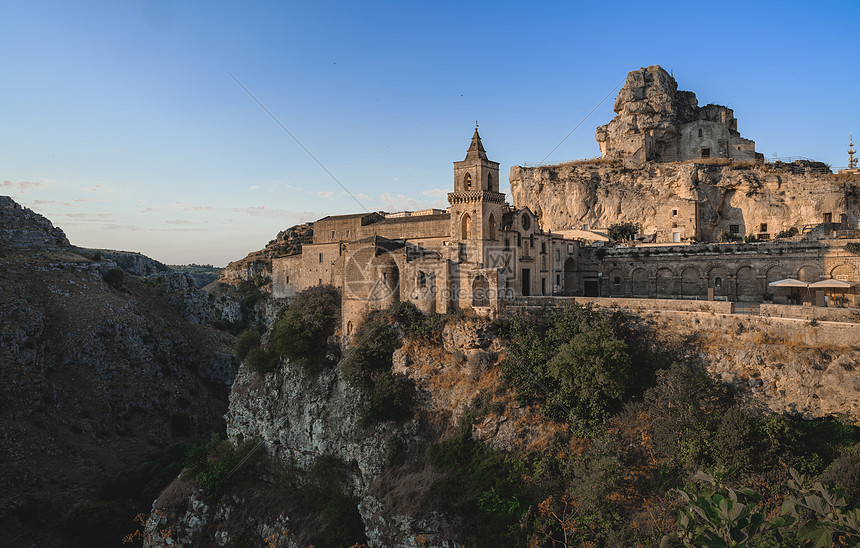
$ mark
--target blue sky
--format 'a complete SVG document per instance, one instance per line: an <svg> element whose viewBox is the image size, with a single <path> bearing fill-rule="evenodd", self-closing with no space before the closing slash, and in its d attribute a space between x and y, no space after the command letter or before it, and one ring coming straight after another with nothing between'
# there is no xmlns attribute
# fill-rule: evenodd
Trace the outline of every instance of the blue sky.
<svg viewBox="0 0 860 548"><path fill-rule="evenodd" d="M503 189L511 165L540 162L633 69L658 63L672 71L681 89L696 92L700 105L712 102L733 107L741 133L767 156L804 156L845 167L849 131L860 135L860 72L857 68L860 2L733 2L711 3L577 2L242 2L143 0L121 2L5 0L0 6L0 191L53 220L76 245L138 251L171 264L196 262L223 265L265 245L281 229L326 215L361 210L351 197L234 82L227 71L236 76L333 175L371 211L445 207L445 194L452 185L452 162L463 159L476 119L490 158L502 163ZM551 162L598 156L594 128L611 120L614 92L546 161Z"/></svg>

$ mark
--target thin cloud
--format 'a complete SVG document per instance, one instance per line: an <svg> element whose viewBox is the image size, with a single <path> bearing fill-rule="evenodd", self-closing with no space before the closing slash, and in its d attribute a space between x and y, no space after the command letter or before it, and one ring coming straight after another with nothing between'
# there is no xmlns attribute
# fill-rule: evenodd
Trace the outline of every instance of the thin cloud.
<svg viewBox="0 0 860 548"><path fill-rule="evenodd" d="M292 214L292 212L278 208L273 208L265 206L250 206L243 208L230 208L231 211L244 214L255 217L280 217Z"/></svg>
<svg viewBox="0 0 860 548"><path fill-rule="evenodd" d="M394 211L403 210L414 210L421 209L421 203L416 199L407 197L403 194L399 194L395 197L393 197L388 193L384 193L380 195L380 199L386 209Z"/></svg>
<svg viewBox="0 0 860 548"><path fill-rule="evenodd" d="M443 198L447 196L448 191L443 189L437 188L432 189L423 190L422 194L426 196Z"/></svg>
<svg viewBox="0 0 860 548"><path fill-rule="evenodd" d="M317 196L324 198L330 199L333 197L334 193L331 191L319 191L321 192L317 192Z"/></svg>
<svg viewBox="0 0 860 548"><path fill-rule="evenodd" d="M16 190L20 192L27 192L28 190L41 187L45 185L45 181L16 181L16 182L5 180L0 183L0 188L7 188Z"/></svg>
<svg viewBox="0 0 860 548"><path fill-rule="evenodd" d="M260 186L258 185L250 185L248 188L251 190L256 190L260 188Z"/></svg>
<svg viewBox="0 0 860 548"><path fill-rule="evenodd" d="M46 206L59 205L69 207L78 207L78 204L69 201L49 200L42 200L38 199L36 200L32 200L29 204L34 207ZM74 201L77 202L77 200Z"/></svg>

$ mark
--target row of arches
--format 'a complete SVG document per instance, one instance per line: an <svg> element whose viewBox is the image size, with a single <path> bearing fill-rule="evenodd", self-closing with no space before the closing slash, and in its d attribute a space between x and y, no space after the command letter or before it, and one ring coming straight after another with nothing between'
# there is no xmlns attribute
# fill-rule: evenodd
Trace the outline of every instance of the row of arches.
<svg viewBox="0 0 860 548"><path fill-rule="evenodd" d="M850 281L858 281L857 271L852 265L843 264L832 267L827 270L817 265L807 264L795 269L782 265L773 265L757 270L748 265L735 268L723 266L715 266L705 270L690 265L678 271L664 267L655 271L640 267L627 272L623 269L617 268L610 271L602 292L606 295L622 295L645 296L654 294L662 296L675 295L689 297L706 295L709 288L713 288L715 295L734 297L759 297L768 291L768 283L787 278L793 278L808 282L813 282L829 277Z"/></svg>

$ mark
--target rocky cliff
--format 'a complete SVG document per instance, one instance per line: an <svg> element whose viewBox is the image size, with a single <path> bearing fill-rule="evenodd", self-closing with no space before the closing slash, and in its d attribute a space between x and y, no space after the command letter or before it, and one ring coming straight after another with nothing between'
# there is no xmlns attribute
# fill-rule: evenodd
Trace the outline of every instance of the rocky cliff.
<svg viewBox="0 0 860 548"><path fill-rule="evenodd" d="M716 241L735 224L741 236L759 234L764 223L771 238L781 231L795 228L801 233L819 227L818 235L839 227L845 214L843 228L857 228L860 217L860 180L845 180L801 168L761 166L711 165L692 163L649 163L641 169L627 169L619 165L605 162L585 162L533 168L512 167L510 177L514 202L533 209L540 220L542 228L556 231L583 226L606 228L616 223L629 222L640 224L644 235L655 235L655 241L671 241L673 229L681 228L684 240ZM827 213L833 225L822 226Z"/></svg>
<svg viewBox="0 0 860 548"><path fill-rule="evenodd" d="M91 542L118 545L122 534L133 530L131 495L120 491L107 497L103 490L120 470L139 468L151 453L222 429L227 390L233 378L232 338L208 326L208 298L183 275L166 273L144 278L122 273L108 258L70 246L60 230L43 217L12 202L8 197L0 197L0 392L0 438L3 442L0 452L0 526L7 546L56 546ZM89 516L89 526L69 516Z"/></svg>
<svg viewBox="0 0 860 548"><path fill-rule="evenodd" d="M634 396L610 424L604 437L576 438L563 422L549 420L502 377L502 362L508 351L499 338L498 324L472 318L448 317L437 339L427 340L396 324L402 337L392 356L392 372L406 375L416 387L415 406L405 419L368 423L364 418L370 399L347 381L342 364L314 373L284 359L268 374L254 371L242 364L230 396L226 431L239 456L257 454L258 460L234 457L229 466L244 477L215 496L206 492L207 475L186 470L156 501L147 526L151 546L190 545L229 546L243 541L251 545L302 547L319 541L327 510L311 510L303 492L284 479L284 467L312 475L325 462L328 475L345 474L346 508L353 507L357 539L373 547L403 546L455 547L471 539L464 531L476 530L451 511L461 507L438 502L463 496L457 481L472 481L467 474L453 481L432 454L467 432L483 449L454 446L473 462L482 478L505 474L506 462L519 462L516 474L534 493L567 492L576 501L556 510L589 539L597 535L592 507L614 512L603 546L634 545L620 530L651 531L650 535L665 534L676 511L669 498L644 494L674 455L691 455L691 424L699 410L720 401L722 407L704 411L716 430L704 435L717 455L728 455L730 450L710 438L722 435L736 444L751 443L748 423L735 424L740 414L800 431L809 431L801 419L777 418L781 414L808 419L842 414L860 423L860 391L855 370L860 354L831 327L787 320L702 313L657 312L628 314L632 351L703 367L717 383L712 385L686 377L660 377L653 391ZM531 530L530 542L543 539L541 515L554 504L552 496L526 509L526 490L513 497L498 485L473 495L472 503L492 507L491 515L512 511L522 521L507 533L510 539ZM677 403L692 390L702 390L702 404ZM666 428L679 428L680 442L667 435ZM814 459L811 448L802 448L799 459ZM664 421L679 420L684 426L665 426ZM762 419L763 407L778 414ZM299 480L319 488L319 480Z"/></svg>
<svg viewBox="0 0 860 548"><path fill-rule="evenodd" d="M221 274L219 282L235 285L243 281L254 282L265 291L270 291L270 285L272 268L271 263L272 258L287 256L300 253L302 244L311 242L313 237L313 223L300 224L282 231L261 250L249 253L245 258L232 262L225 267Z"/></svg>
<svg viewBox="0 0 860 548"><path fill-rule="evenodd" d="M647 161L673 161L701 157L702 146L708 149L708 157L736 158L755 160L754 142L740 138L733 110L713 103L699 108L695 93L688 91L678 91L675 79L658 64L630 72L612 107L616 115L608 124L598 127L595 136L604 159L623 161L626 167L640 167ZM698 135L690 135L689 128L697 131Z"/></svg>

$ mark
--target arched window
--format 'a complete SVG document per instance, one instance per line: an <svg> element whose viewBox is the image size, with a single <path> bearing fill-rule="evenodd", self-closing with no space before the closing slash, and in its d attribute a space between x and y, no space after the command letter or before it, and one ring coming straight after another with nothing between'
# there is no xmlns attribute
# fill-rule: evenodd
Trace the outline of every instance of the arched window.
<svg viewBox="0 0 860 548"><path fill-rule="evenodd" d="M417 278L417 286L420 288L425 288L426 286L426 276L424 272L422 271L418 271Z"/></svg>
<svg viewBox="0 0 860 548"><path fill-rule="evenodd" d="M469 239L471 236L471 216L467 213L462 217L461 228L461 239Z"/></svg>
<svg viewBox="0 0 860 548"><path fill-rule="evenodd" d="M487 190L492 190L493 186L493 179L492 174L488 174L487 179Z"/></svg>
<svg viewBox="0 0 860 548"><path fill-rule="evenodd" d="M700 129L698 131L698 137L701 138L703 137L703 131L704 130Z"/></svg>
<svg viewBox="0 0 860 548"><path fill-rule="evenodd" d="M466 173L464 177L464 189L466 190L470 190L472 186L471 174L470 173Z"/></svg>
<svg viewBox="0 0 860 548"><path fill-rule="evenodd" d="M489 218L488 225L489 223L488 230L488 239L494 241L496 238L496 223L495 218L492 213Z"/></svg>

